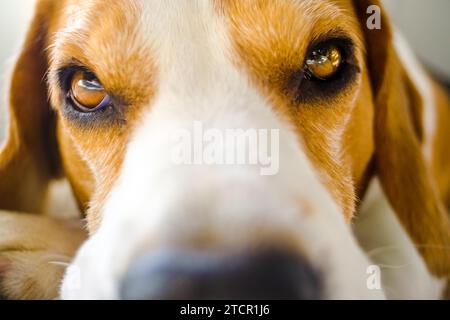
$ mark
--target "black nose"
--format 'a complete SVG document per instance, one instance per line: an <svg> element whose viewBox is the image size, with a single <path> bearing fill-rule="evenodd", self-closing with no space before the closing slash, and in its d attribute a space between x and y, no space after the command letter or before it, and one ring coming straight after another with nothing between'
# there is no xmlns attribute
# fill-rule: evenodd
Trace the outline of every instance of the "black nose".
<svg viewBox="0 0 450 320"><path fill-rule="evenodd" d="M144 255L132 266L122 282L120 293L122 299L141 300L203 300L207 299L218 300L228 300L241 299L245 300L274 299L321 299L320 277L315 271L300 255L271 250L256 254L233 256L223 256L207 252L191 251L165 250Z"/></svg>

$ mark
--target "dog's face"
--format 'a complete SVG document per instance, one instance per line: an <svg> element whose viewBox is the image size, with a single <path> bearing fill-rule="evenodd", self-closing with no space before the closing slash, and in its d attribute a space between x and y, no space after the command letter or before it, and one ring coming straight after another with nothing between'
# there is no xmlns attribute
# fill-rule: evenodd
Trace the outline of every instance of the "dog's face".
<svg viewBox="0 0 450 320"><path fill-rule="evenodd" d="M114 2L107 6L101 1L95 1L89 6L70 1L62 9L64 13L50 26L51 42L50 86L53 104L60 120L58 131L65 165L81 202L94 201L88 217L91 230L96 229L102 218L105 204L120 175L125 171L124 161L132 143L137 140L142 127L157 131L144 134L144 144L150 146L153 140L160 141L163 130L192 127L195 121L200 121L206 128L283 129L281 143L290 140L308 160L316 177L320 179L347 221L351 220L355 207L355 186L361 179L373 153L373 110L369 80L363 58L363 35L350 1L333 2L327 1L207 1L196 4L182 3L161 5L127 1ZM95 180L86 185L86 180L80 178L80 162ZM281 169L296 170L285 163L280 163ZM137 155L150 167L152 161ZM136 146L143 152L153 152L148 148ZM283 140L286 133L291 138ZM74 153L79 160L74 163Z"/></svg>
<svg viewBox="0 0 450 320"><path fill-rule="evenodd" d="M40 2L40 25L47 35L44 40L51 103L56 115L56 134L61 163L81 207L85 212L91 237L81 249L73 264L80 272L82 282L74 286L69 273L62 286L63 298L117 298L121 296L143 298L258 297L257 290L265 290L269 297L313 298L382 297L382 292L369 290L366 285L368 261L352 237L350 224L371 173L371 161L376 153L374 88L377 84L369 72L365 27L352 0L259 0L89 1L47 1ZM262 174L259 166L250 163L210 164L202 162L191 164L174 161L174 152L180 145L180 139L174 139L174 132L193 133L199 124L204 131L215 130L205 144L227 153L232 148L225 132L234 131L239 138L249 130L266 133L266 140L259 135L259 145L269 151L270 174ZM386 57L380 54L380 66L384 66ZM244 153L251 147L249 143L244 143ZM191 141L193 153L198 141Z"/></svg>
<svg viewBox="0 0 450 320"><path fill-rule="evenodd" d="M367 267L361 254L351 240L346 222L351 221L355 208L355 192L373 154L373 116L367 72L363 59L363 35L351 1L177 1L172 2L134 1L94 1L88 6L71 0L64 8L64 12L49 32L54 35L51 45L50 87L59 122L58 130L65 167L80 199L89 199L87 218L92 237L81 251L77 260L83 274L83 294L104 297L117 296L120 280L135 259L146 252L159 249L202 250L229 255L259 254L258 250L286 251L302 257L317 276L322 292L311 295L328 294L329 279L355 282L354 273L346 271L345 261L352 261L360 276L352 289L363 297ZM279 130L279 140L268 145L273 161L279 157L279 169L270 176L262 175L258 167L250 165L194 165L174 163L171 156L175 146L170 133L183 129L191 131L195 122L200 122L204 129L238 129ZM94 180L86 181L80 173L79 162ZM279 155L273 146L279 143Z"/></svg>

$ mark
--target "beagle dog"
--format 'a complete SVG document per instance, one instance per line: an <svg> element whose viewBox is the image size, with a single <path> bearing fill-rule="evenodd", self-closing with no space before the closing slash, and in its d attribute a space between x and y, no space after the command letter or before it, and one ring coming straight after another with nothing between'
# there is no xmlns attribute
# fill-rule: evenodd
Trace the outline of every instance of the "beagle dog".
<svg viewBox="0 0 450 320"><path fill-rule="evenodd" d="M447 144L450 133L450 100L442 88L425 72L389 21L378 0L38 0L33 21L11 77L9 96L9 127L6 141L0 152L0 275L0 295L10 299L329 299L444 298L450 276L450 151ZM225 130L276 132L269 147L279 164L274 174L261 174L260 168L250 163L175 163L173 132L193 132L196 123L220 136ZM81 223L44 215L51 181L67 178L82 215ZM369 8L381 9L379 28L368 27ZM230 148L227 140L211 139L207 140L225 154Z"/></svg>

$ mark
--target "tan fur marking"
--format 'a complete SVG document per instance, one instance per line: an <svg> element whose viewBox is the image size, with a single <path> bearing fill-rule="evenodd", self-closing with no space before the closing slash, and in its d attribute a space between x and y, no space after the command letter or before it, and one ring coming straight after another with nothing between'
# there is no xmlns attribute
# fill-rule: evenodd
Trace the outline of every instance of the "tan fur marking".
<svg viewBox="0 0 450 320"><path fill-rule="evenodd" d="M325 36L334 31L346 32L352 37L356 47L357 60L362 61L361 40L363 35L359 32L358 21L346 13L353 11L351 4L347 1L336 2L322 1L223 1L220 7L226 16L234 44L239 55L237 64L243 68L249 70L252 80L273 103L277 112L287 118L295 127L307 152L320 174L323 181L342 208L348 221L353 217L355 206L355 184L353 179L361 179L372 155L370 127L354 124L356 119L364 119L370 123L371 119L371 105L362 103L370 95L368 82L365 78L364 89L361 93L356 92L356 85L349 88L334 100L314 105L310 103L306 105L295 103L291 92L285 90L289 86L290 76L301 69L308 47L314 40ZM364 152L343 145L349 142L349 136L358 136L370 140L365 142ZM357 146L363 145L362 140L354 140Z"/></svg>
<svg viewBox="0 0 450 320"><path fill-rule="evenodd" d="M73 20L71 10L66 10L60 21L54 28L55 32L49 45L51 58L50 73L50 84L52 101L60 116L59 131L59 140L66 142L61 145L64 167L73 187L81 208L87 209L88 230L95 231L101 220L100 212L114 182L119 174L128 141L133 129L142 117L143 107L148 105L155 91L154 78L156 70L150 49L144 46L145 41L139 38L138 24L140 9L134 2L114 1L96 1L87 13L77 13L82 25L74 28L64 22ZM83 65L96 74L107 92L112 92L122 112L121 119L98 129L86 129L64 117L60 110L62 102L57 86L57 71L62 67L75 62ZM115 27L120 25L120 31Z"/></svg>

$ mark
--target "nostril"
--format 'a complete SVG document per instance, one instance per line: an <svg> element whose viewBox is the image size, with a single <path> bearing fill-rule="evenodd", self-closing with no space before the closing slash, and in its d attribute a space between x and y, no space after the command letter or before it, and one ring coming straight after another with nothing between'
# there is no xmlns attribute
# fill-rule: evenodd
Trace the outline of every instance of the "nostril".
<svg viewBox="0 0 450 320"><path fill-rule="evenodd" d="M301 256L277 251L268 251L257 254L233 256L224 256L206 252L171 250L166 250L147 254L142 257L132 266L122 282L120 293L123 299L178 300L191 299L195 300L212 299L242 299L246 300L263 299L321 299L320 277L316 272Z"/></svg>

